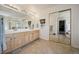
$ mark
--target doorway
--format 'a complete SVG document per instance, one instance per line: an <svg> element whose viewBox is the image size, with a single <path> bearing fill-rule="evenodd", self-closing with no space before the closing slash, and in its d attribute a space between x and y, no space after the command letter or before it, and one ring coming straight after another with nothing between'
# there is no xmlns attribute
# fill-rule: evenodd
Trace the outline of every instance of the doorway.
<svg viewBox="0 0 79 59"><path fill-rule="evenodd" d="M55 12L49 14L50 21L49 22L49 39L55 42L66 44L70 45L71 43L71 9L65 9L67 10L63 10ZM51 30L51 28L52 28L52 29Z"/></svg>
<svg viewBox="0 0 79 59"><path fill-rule="evenodd" d="M65 20L60 20L59 23L59 34L65 34Z"/></svg>

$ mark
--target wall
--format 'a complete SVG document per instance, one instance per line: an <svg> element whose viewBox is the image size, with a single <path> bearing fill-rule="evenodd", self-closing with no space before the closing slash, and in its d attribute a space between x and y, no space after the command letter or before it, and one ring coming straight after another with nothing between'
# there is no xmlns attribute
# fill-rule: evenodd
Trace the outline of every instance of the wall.
<svg viewBox="0 0 79 59"><path fill-rule="evenodd" d="M48 40L49 38L49 27L48 22L49 24L48 19L49 21L47 12L43 13L41 13L39 19L39 20L42 19L46 19L46 22L44 26L42 28L40 24L40 38L43 39Z"/></svg>

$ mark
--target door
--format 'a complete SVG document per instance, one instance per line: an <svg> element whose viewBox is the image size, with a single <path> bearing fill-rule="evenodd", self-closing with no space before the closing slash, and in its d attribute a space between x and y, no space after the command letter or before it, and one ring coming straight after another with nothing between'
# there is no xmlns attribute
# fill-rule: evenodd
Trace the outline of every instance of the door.
<svg viewBox="0 0 79 59"><path fill-rule="evenodd" d="M58 13L52 13L54 14L50 14L50 22L49 20L50 24L49 35L49 39L55 42L58 42L58 38L57 33L58 32L57 25L57 21Z"/></svg>
<svg viewBox="0 0 79 59"><path fill-rule="evenodd" d="M4 30L3 25L3 18L4 17L0 16L0 53L3 53L3 41L4 35L4 31L3 28Z"/></svg>
<svg viewBox="0 0 79 59"><path fill-rule="evenodd" d="M70 35L72 35L68 33L71 31L70 24L70 10L66 10L66 11L59 12L58 19L57 18L58 22L58 28L57 26L58 32L58 41L61 43L66 44L70 44Z"/></svg>

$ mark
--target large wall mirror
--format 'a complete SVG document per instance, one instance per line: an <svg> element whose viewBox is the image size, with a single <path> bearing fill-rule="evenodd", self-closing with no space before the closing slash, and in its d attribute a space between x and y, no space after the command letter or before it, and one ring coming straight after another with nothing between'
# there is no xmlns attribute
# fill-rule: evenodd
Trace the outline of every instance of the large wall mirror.
<svg viewBox="0 0 79 59"><path fill-rule="evenodd" d="M8 31L13 30L17 30L30 29L39 28L39 24L37 19L33 19L29 17L27 18L16 18L12 17L4 16L5 28L6 31L10 30ZM29 24L30 21L30 26Z"/></svg>
<svg viewBox="0 0 79 59"><path fill-rule="evenodd" d="M23 29L27 29L28 27L28 20L24 19L16 18L6 17L4 18L5 26L5 30L16 30Z"/></svg>

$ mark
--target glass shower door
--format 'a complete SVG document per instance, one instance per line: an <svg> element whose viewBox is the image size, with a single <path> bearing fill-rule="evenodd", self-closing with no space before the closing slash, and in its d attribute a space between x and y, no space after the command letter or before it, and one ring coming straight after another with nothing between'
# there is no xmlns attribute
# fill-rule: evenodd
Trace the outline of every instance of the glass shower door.
<svg viewBox="0 0 79 59"><path fill-rule="evenodd" d="M49 26L50 24L49 29L50 27L49 32L49 39L53 41L65 44L70 44L71 42L70 43L71 40L70 35L71 35L70 31L71 33L70 22L71 24L70 19L70 9L67 10L61 11L60 11L52 13L50 13L50 19L49 23L50 21Z"/></svg>
<svg viewBox="0 0 79 59"><path fill-rule="evenodd" d="M58 17L57 21L58 19L58 24L57 22L58 26L57 29L58 27L58 39L60 43L69 44L70 44L70 37L71 33L70 35L71 30L70 25L71 21L70 23L70 10L66 10L66 11L59 12Z"/></svg>
<svg viewBox="0 0 79 59"><path fill-rule="evenodd" d="M52 13L54 14L50 14L50 25L49 29L50 27L49 32L49 37L50 35L49 39L55 42L58 42L58 37L57 30L58 32L57 27L57 21L58 13Z"/></svg>

